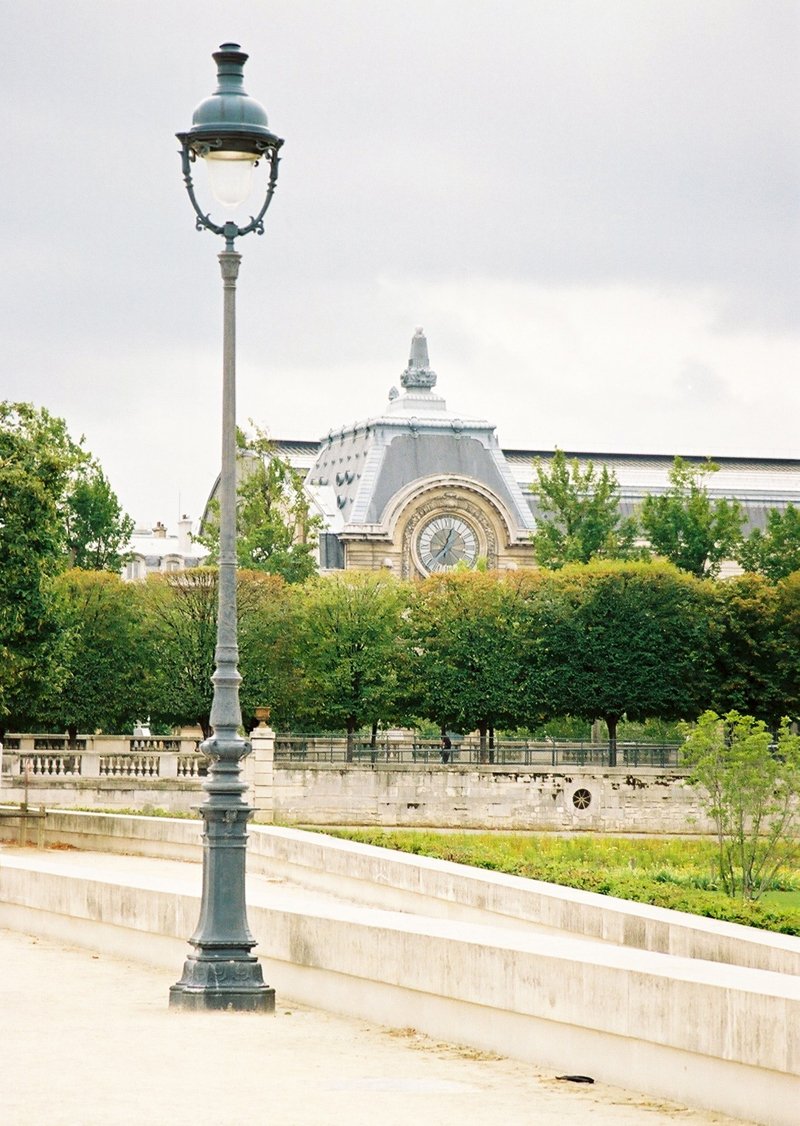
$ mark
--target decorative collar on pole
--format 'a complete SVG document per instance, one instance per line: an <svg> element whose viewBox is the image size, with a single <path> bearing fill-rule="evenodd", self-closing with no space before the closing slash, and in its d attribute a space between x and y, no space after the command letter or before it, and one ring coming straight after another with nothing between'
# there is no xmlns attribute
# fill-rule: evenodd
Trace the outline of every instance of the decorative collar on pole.
<svg viewBox="0 0 800 1126"><path fill-rule="evenodd" d="M436 373L430 368L427 341L422 328L417 328L412 340L410 356L408 366L401 376L401 382L404 389L424 389L429 390L435 386L437 379Z"/></svg>

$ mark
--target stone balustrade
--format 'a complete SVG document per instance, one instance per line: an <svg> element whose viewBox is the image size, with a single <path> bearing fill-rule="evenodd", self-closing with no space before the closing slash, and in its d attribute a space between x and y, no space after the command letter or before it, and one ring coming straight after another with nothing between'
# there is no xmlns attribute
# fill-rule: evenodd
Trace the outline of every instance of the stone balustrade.
<svg viewBox="0 0 800 1126"><path fill-rule="evenodd" d="M206 761L196 738L98 735L82 735L71 743L67 735L12 734L6 737L3 746L3 772L13 781L55 780L115 778L150 779L192 779L206 774Z"/></svg>

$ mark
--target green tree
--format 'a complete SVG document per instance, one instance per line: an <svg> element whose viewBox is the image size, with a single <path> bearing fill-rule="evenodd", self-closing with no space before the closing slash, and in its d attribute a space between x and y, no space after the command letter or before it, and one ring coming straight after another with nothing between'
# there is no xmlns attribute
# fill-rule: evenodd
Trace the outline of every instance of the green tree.
<svg viewBox="0 0 800 1126"><path fill-rule="evenodd" d="M594 557L617 558L631 558L642 553L634 547L638 529L634 519L621 517L619 486L616 475L605 466L599 473L590 461L582 471L577 459L567 459L563 451L556 449L553 457L547 464L538 459L535 464L537 479L531 488L538 502L537 526L532 538L536 561L540 566L556 569L573 562L585 563Z"/></svg>
<svg viewBox="0 0 800 1126"><path fill-rule="evenodd" d="M710 698L711 707L719 713L734 710L759 717L775 728L787 710L786 687L786 661L796 664L796 653L788 651L785 626L781 612L781 601L778 589L761 575L745 574L712 585L712 593L716 634L714 648L715 686Z"/></svg>
<svg viewBox="0 0 800 1126"><path fill-rule="evenodd" d="M210 733L210 715L213 696L212 675L214 671L218 604L218 569L206 567L149 576L142 589L149 649L147 664L152 671L148 712L154 720L172 725L199 724L205 739ZM250 725L256 706L274 706L279 717L292 691L290 663L291 640L286 634L287 615L284 583L279 577L240 570L237 574L237 615L239 646L239 668L242 679L240 700L245 727Z"/></svg>
<svg viewBox="0 0 800 1126"><path fill-rule="evenodd" d="M73 743L79 730L93 732L97 729L116 732L130 728L136 719L146 715L150 671L147 666L138 584L124 583L119 575L73 569L57 576L54 586L59 605L59 620L63 642L63 673L58 687L48 692L40 713L47 730L67 730Z"/></svg>
<svg viewBox="0 0 800 1126"><path fill-rule="evenodd" d="M316 726L341 727L347 731L347 758L352 758L354 734L362 726L396 721L403 710L407 648L404 643L403 613L408 603L408 587L384 573L344 572L311 580L299 591L300 619L297 637L298 663L303 669L296 718Z"/></svg>
<svg viewBox="0 0 800 1126"><path fill-rule="evenodd" d="M199 724L205 739L209 736L216 633L218 589L218 570L206 567L148 576L142 591L145 610L145 624L149 646L148 664L153 670L149 714L155 721L174 725Z"/></svg>
<svg viewBox="0 0 800 1126"><path fill-rule="evenodd" d="M504 575L504 580L515 588L516 603L514 613L519 627L515 630L517 655L520 667L520 687L513 722L534 730L540 729L546 721L557 720L561 731L560 738L584 738L586 734L578 734L576 729L579 722L588 732L593 716L588 720L563 716L561 695L554 690L557 682L557 663L561 658L562 650L559 632L570 612L564 596L564 571L524 569ZM549 721L546 730L553 734Z"/></svg>
<svg viewBox="0 0 800 1126"><path fill-rule="evenodd" d="M65 563L64 501L72 476L81 463L81 451L70 439L63 421L29 404L4 402L0 404L0 730L10 718L17 724L23 716L35 716L39 700L47 685L57 682L59 663L59 624L52 580Z"/></svg>
<svg viewBox="0 0 800 1126"><path fill-rule="evenodd" d="M297 634L298 628L297 599L292 595L301 588L291 586L279 575L255 571L239 571L237 577L237 603L239 622L238 632L242 681L240 699L245 728L248 732L254 726L256 707L270 706L272 725L287 726L295 708L299 676Z"/></svg>
<svg viewBox="0 0 800 1126"><path fill-rule="evenodd" d="M764 530L755 528L740 544L735 558L745 571L762 574L775 583L800 569L800 510L790 503L783 511L773 508L768 511Z"/></svg>
<svg viewBox="0 0 800 1126"><path fill-rule="evenodd" d="M548 604L542 606L540 624L547 655L547 683L545 691L550 714L575 716L589 720L602 717L608 726L610 763L615 766L617 726L623 715L638 721L654 715L663 719L683 719L698 712L708 699L711 683L711 635L708 588L666 563L628 563L608 561L566 568L553 577Z"/></svg>
<svg viewBox="0 0 800 1126"><path fill-rule="evenodd" d="M706 810L716 825L720 879L727 894L755 901L766 891L780 867L795 864L800 848L800 738L790 733L787 721L783 720L775 747L766 724L750 716L731 711L721 718L714 711L706 711L695 725L685 727L684 759L692 770L692 782L702 790Z"/></svg>
<svg viewBox="0 0 800 1126"><path fill-rule="evenodd" d="M68 556L73 566L86 570L119 572L125 559L124 549L134 529L133 520L122 510L118 499L101 468L93 459L89 459L79 470L68 492L65 518Z"/></svg>
<svg viewBox="0 0 800 1126"><path fill-rule="evenodd" d="M735 558L741 538L744 513L739 501L722 498L714 500L709 495L705 480L720 468L709 460L698 467L677 456L669 473L669 488L662 494L645 496L640 513L641 526L654 552L697 577L718 575L722 560Z"/></svg>
<svg viewBox="0 0 800 1126"><path fill-rule="evenodd" d="M781 677L783 706L782 713L794 720L800 719L800 663L797 659L797 655L800 650L800 571L792 573L776 585L778 600L776 615L777 628L782 643L781 660Z"/></svg>
<svg viewBox="0 0 800 1126"><path fill-rule="evenodd" d="M520 708L521 660L521 602L517 585L505 582L493 573L472 572L466 570L433 575L416 587L408 621L412 658L412 680L420 713L444 727L480 731L480 761L487 760L487 734L497 726L514 722Z"/></svg>
<svg viewBox="0 0 800 1126"><path fill-rule="evenodd" d="M252 438L238 430L237 545L238 565L244 569L257 570L280 575L289 583L301 583L316 572L314 556L321 519L311 514L308 498L304 490L302 475L276 453L274 446L263 430L256 428ZM199 541L209 550L209 564L216 564L219 550L219 508L216 499L211 502Z"/></svg>
<svg viewBox="0 0 800 1126"><path fill-rule="evenodd" d="M71 439L64 421L29 403L0 402L0 731L7 722L34 724L44 692L58 692L62 641L52 583L55 576L71 565L78 543L70 535L89 512L82 483L95 484L101 472L85 450ZM87 553L92 541L110 542L111 531L96 512L91 524L93 538L79 537ZM106 514L110 525L125 536L127 526L117 504L116 515ZM108 503L113 495L105 482Z"/></svg>

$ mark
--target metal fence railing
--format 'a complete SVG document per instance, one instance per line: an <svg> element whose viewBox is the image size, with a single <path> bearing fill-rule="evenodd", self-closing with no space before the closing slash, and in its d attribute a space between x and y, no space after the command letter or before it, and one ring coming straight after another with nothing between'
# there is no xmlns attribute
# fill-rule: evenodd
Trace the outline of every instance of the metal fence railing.
<svg viewBox="0 0 800 1126"><path fill-rule="evenodd" d="M439 740L418 739L399 733L380 733L374 742L361 734L349 741L342 733L326 734L285 733L275 735L274 758L276 765L348 764L389 767L399 765L462 766L489 765L539 769L610 766L608 742L498 739L482 748L478 736L451 736L452 746L445 750ZM196 740L173 737L83 737L71 745L65 736L13 736L5 741L6 761L2 764L6 774L46 778L78 776L85 777L197 778L206 775L208 763ZM682 767L680 744L617 742L616 760L617 766L671 768Z"/></svg>
<svg viewBox="0 0 800 1126"><path fill-rule="evenodd" d="M342 735L277 734L275 741L274 762L287 764L342 763L367 764L496 765L546 768L584 766L609 766L610 758L608 743L545 741L498 741L482 750L474 736L460 741L453 740L451 748L444 750L439 741L386 739L380 737L373 743L370 739L354 738L349 745ZM617 742L617 765L637 767L677 767L681 765L680 744L621 743Z"/></svg>

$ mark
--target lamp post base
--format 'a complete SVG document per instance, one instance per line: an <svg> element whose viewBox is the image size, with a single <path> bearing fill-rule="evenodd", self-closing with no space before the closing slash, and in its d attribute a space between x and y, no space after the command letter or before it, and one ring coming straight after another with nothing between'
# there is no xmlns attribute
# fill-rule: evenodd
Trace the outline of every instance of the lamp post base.
<svg viewBox="0 0 800 1126"><path fill-rule="evenodd" d="M170 988L169 1006L190 1011L233 1011L275 1013L275 990L264 983L260 963L254 958L246 960L221 960L190 957L185 961L182 979Z"/></svg>

